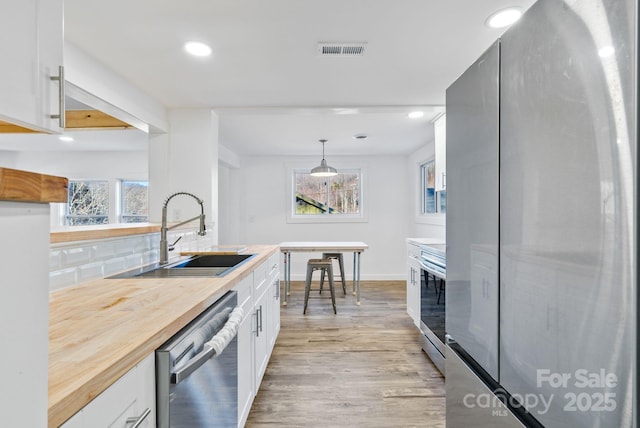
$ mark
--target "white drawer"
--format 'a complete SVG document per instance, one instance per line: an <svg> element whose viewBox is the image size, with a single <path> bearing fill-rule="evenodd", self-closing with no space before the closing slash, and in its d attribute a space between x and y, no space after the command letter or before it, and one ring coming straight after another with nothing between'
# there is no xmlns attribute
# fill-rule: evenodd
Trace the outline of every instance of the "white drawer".
<svg viewBox="0 0 640 428"><path fill-rule="evenodd" d="M255 296L260 296L262 289L267 285L268 262L265 261L256 268L253 273L253 277L254 289L256 293Z"/></svg>
<svg viewBox="0 0 640 428"><path fill-rule="evenodd" d="M280 268L279 270L280 264L280 252L277 252L270 256L267 262L267 281L270 283L279 276Z"/></svg>
<svg viewBox="0 0 640 428"><path fill-rule="evenodd" d="M244 317L248 316L251 313L253 304L252 298L253 278L250 274L234 287L234 289L237 293L237 305L243 309L244 313Z"/></svg>

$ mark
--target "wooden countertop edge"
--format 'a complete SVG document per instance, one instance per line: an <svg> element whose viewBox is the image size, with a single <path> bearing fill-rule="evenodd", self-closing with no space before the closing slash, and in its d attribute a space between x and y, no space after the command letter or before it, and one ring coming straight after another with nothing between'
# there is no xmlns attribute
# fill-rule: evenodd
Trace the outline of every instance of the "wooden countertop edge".
<svg viewBox="0 0 640 428"><path fill-rule="evenodd" d="M152 233L159 233L161 227L159 224L147 223L137 224L128 225L122 224L107 226L89 226L51 231L50 236L50 243L58 243L78 241L110 238L136 235Z"/></svg>
<svg viewBox="0 0 640 428"><path fill-rule="evenodd" d="M67 178L13 169L0 167L0 200L4 201L45 203L54 202L67 202L68 182Z"/></svg>
<svg viewBox="0 0 640 428"><path fill-rule="evenodd" d="M48 415L48 426L52 428L58 427L151 353L229 290L242 280L257 266L279 250L277 245L261 245L259 246L248 246L248 253L255 252L259 254L252 262L230 273L228 277L217 279L225 281L204 294L207 296L183 309L175 309L181 314L166 321L166 325L160 325L139 343L123 348L115 348L117 356L107 365L98 372L79 380L74 377L74 373L60 374L54 379L69 379L66 387L53 387L50 376ZM100 279L89 283L84 286L105 287L105 281L113 281L122 283L129 280ZM55 353L50 350L50 371L55 362ZM163 279L158 283L166 284L176 279ZM58 344L58 352L64 352L64 346ZM55 293L64 293L66 288ZM64 319L73 317L65 315ZM143 278L135 281L145 281ZM50 329L50 336L54 333ZM157 286L160 291L162 286Z"/></svg>

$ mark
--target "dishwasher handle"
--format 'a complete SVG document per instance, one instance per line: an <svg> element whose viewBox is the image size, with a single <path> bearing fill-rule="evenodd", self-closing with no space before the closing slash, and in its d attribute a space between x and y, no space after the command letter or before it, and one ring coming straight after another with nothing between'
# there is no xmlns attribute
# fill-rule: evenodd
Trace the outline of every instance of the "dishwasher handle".
<svg viewBox="0 0 640 428"><path fill-rule="evenodd" d="M177 385L194 372L211 358L222 353L225 348L237 335L240 323L241 323L244 313L241 307L235 307L225 324L216 335L203 346L203 350L192 359L181 369L171 373L171 384Z"/></svg>

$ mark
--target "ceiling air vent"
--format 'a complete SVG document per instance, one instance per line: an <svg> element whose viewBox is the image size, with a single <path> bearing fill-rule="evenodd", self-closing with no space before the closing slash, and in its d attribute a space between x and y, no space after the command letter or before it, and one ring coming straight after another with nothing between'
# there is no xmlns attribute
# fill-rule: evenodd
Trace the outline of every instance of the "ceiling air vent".
<svg viewBox="0 0 640 428"><path fill-rule="evenodd" d="M318 54L322 56L338 56L342 57L347 56L362 56L365 50L366 42L318 42Z"/></svg>

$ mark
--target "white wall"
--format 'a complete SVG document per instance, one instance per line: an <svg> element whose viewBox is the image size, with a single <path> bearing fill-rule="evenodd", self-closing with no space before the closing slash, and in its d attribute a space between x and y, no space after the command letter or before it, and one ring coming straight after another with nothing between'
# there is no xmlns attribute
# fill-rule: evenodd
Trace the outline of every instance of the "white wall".
<svg viewBox="0 0 640 428"><path fill-rule="evenodd" d="M149 140L150 188L149 186L150 218L151 222L160 222L162 207L167 197L176 192L187 192L195 195L203 200L206 218L207 235L217 244L218 235L218 117L211 109L176 109L169 111L170 129L169 134L151 134ZM186 197L180 197L171 200L171 204L167 208L167 215L169 222L186 220L200 213L198 206L193 199Z"/></svg>
<svg viewBox="0 0 640 428"><path fill-rule="evenodd" d="M240 205L240 198L237 196L240 195L241 187L238 182L240 176L239 169L230 167L221 162L219 165L219 215L218 219L219 223L219 242L223 244L226 243L239 243L243 241L240 236L242 228L241 223L242 213Z"/></svg>
<svg viewBox="0 0 640 428"><path fill-rule="evenodd" d="M329 164L340 167L365 167L364 190L364 206L369 218L367 222L319 224L286 223L287 197L287 167L295 164L315 166L319 159L315 157L242 157L242 166L238 169L226 168L223 181L226 189L220 193L221 228L220 244L277 244L283 241L365 241L370 248L362 255L361 279L404 279L406 267L405 239L411 230L411 225L407 221L407 211L410 204L409 180L405 156L363 157L341 157L333 156ZM292 279L299 280L304 278L306 260L314 254L292 254ZM347 274L352 275L352 257L348 254L345 261ZM238 222L228 222L229 216L235 216Z"/></svg>
<svg viewBox="0 0 640 428"><path fill-rule="evenodd" d="M148 172L147 151L32 151L12 152L0 151L0 167L5 167L64 177L71 179L89 179L106 180L110 182L110 195L109 214L111 218L116 218L117 193L116 188L117 180L148 180ZM64 212L61 204L51 204L51 227L55 229L62 225Z"/></svg>
<svg viewBox="0 0 640 428"><path fill-rule="evenodd" d="M13 166L7 165L7 167L52 175L62 176L71 179L121 179L148 180L148 163L146 151L125 151L119 152L107 151L103 152L97 151L26 151L22 152L14 152ZM0 151L0 167L4 158Z"/></svg>
<svg viewBox="0 0 640 428"><path fill-rule="evenodd" d="M17 157L20 152L10 151L6 151L0 150L0 167L8 168L17 169L16 164Z"/></svg>

